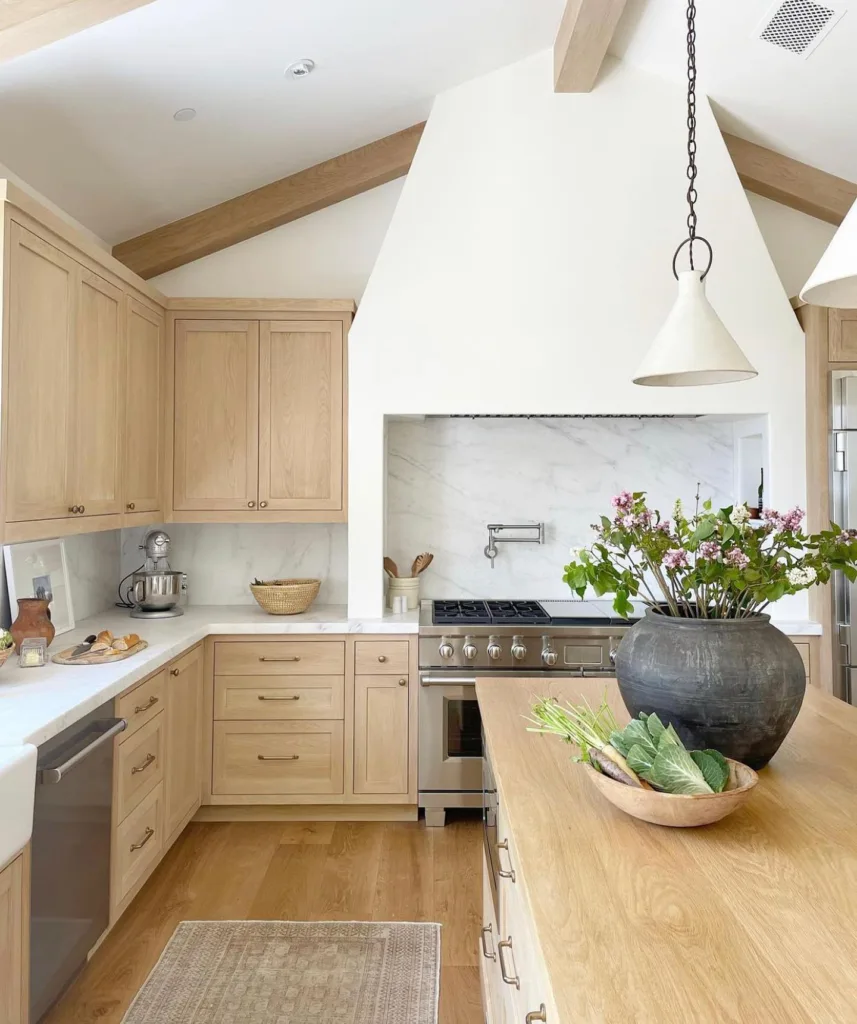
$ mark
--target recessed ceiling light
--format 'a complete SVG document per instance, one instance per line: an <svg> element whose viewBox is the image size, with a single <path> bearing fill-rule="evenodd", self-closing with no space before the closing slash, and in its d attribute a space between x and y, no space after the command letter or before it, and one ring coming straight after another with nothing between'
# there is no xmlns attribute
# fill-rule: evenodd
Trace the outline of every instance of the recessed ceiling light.
<svg viewBox="0 0 857 1024"><path fill-rule="evenodd" d="M286 69L285 74L294 78L302 78L307 76L315 69L315 63L312 59L306 58L290 64Z"/></svg>
<svg viewBox="0 0 857 1024"><path fill-rule="evenodd" d="M182 122L189 121L195 118L196 114L196 110L193 108L187 107L185 108L181 108L174 113L173 119L178 122Z"/></svg>

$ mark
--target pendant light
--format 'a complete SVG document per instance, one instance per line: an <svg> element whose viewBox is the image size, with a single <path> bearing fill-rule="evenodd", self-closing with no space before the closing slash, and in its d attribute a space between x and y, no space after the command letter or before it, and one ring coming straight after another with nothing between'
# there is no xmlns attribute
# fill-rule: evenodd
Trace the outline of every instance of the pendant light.
<svg viewBox="0 0 857 1024"><path fill-rule="evenodd" d="M678 299L633 379L634 384L658 387L692 386L736 382L754 377L758 374L725 327L706 297L705 282L713 261L713 251L709 242L697 234L696 143L696 8L694 0L689 0L687 11L687 62L688 84L687 102L688 204L688 237L681 243L673 257L673 273L678 282ZM696 269L694 251L695 244L702 244L707 251L708 264L704 272ZM678 273L677 260L686 245L691 269Z"/></svg>
<svg viewBox="0 0 857 1024"><path fill-rule="evenodd" d="M802 300L813 305L852 309L857 308L857 203L855 201L799 295Z"/></svg>

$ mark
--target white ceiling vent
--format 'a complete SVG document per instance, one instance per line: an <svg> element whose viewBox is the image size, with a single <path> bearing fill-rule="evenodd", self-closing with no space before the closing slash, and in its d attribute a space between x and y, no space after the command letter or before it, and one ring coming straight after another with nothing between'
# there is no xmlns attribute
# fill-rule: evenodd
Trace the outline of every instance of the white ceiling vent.
<svg viewBox="0 0 857 1024"><path fill-rule="evenodd" d="M843 4L826 0L822 3L815 0L779 0L768 11L753 36L804 58L808 57L818 46L848 10Z"/></svg>

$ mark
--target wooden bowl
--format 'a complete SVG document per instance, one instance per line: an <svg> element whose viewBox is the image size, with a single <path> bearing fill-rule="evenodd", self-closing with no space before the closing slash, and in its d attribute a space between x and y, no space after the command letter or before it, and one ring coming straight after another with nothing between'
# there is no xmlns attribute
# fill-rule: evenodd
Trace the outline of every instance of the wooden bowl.
<svg viewBox="0 0 857 1024"><path fill-rule="evenodd" d="M758 781L757 773L742 763L727 758L730 770L730 778L726 789L721 793L690 795L671 794L637 788L614 780L596 770L586 763L583 767L592 783L612 804L633 817L655 824L673 827L695 827L710 824L722 819L746 802Z"/></svg>

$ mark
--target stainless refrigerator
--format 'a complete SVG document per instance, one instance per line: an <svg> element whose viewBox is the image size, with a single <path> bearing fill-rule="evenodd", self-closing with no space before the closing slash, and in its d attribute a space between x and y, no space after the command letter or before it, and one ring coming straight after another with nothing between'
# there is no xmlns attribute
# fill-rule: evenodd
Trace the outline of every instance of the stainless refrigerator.
<svg viewBox="0 0 857 1024"><path fill-rule="evenodd" d="M831 446L830 450L832 518L840 527L857 529L857 371L834 371L831 376L832 414ZM851 584L840 571L833 576L833 620L834 624L833 653L834 693L849 703L857 704L857 584Z"/></svg>

